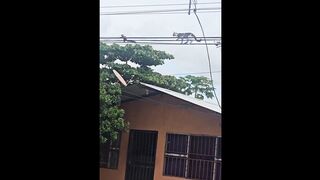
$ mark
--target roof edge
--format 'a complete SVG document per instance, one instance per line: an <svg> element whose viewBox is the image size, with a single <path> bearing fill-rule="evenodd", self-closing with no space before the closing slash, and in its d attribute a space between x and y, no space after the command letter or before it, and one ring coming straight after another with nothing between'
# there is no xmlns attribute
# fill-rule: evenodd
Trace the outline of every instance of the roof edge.
<svg viewBox="0 0 320 180"><path fill-rule="evenodd" d="M177 92L164 88L149 84L141 82L139 84L144 86L155 90L158 91L162 92L166 94L177 98L193 104L206 109L210 110L219 114L221 114L221 108L211 103L206 102L202 100L191 97L181 93Z"/></svg>

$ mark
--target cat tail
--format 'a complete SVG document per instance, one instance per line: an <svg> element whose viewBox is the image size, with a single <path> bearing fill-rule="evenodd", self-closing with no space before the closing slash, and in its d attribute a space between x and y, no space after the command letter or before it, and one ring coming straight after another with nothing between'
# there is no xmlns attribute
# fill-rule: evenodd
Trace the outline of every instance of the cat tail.
<svg viewBox="0 0 320 180"><path fill-rule="evenodd" d="M201 42L202 39L200 38L201 39L196 39L198 38L194 35L192 35L197 42Z"/></svg>

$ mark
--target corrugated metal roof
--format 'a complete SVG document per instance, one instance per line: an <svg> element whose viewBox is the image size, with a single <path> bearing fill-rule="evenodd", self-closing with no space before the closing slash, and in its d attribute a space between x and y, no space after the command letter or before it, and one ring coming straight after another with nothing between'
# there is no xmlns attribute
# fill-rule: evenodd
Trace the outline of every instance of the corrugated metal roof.
<svg viewBox="0 0 320 180"><path fill-rule="evenodd" d="M140 82L141 85L148 87L153 89L167 94L183 100L194 104L205 108L216 112L221 113L221 110L219 106L214 104L209 103L202 100L191 97L174 91L167 89L152 85L145 83Z"/></svg>

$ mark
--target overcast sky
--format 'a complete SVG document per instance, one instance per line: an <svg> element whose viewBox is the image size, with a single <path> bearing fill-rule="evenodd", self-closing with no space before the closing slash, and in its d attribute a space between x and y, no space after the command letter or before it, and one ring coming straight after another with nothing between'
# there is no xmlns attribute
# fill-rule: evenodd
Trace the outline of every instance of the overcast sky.
<svg viewBox="0 0 320 180"><path fill-rule="evenodd" d="M100 15L100 36L115 37L120 37L121 33L127 36L172 36L173 32L191 32L198 36L202 36L201 29L194 14L189 15L187 14L154 14L132 15L120 15L106 16ZM152 45L155 50L162 50L173 55L175 59L166 61L164 65L158 66L152 69L158 72L165 75L183 74L203 72L209 72L208 60L205 46L197 46L193 45L187 46L161 45ZM212 13L197 13L200 19L206 36L221 36L221 12L214 12ZM100 0L100 6L131 5L137 5L170 4L188 3L188 0L134 0ZM180 9L188 8L188 4L181 6L161 6L153 7L113 8L100 8L100 12L117 12L126 11L149 10ZM209 46L209 50L211 61L211 65L212 71L221 71L221 48L217 48L214 46ZM216 89L217 95L221 103L221 72L215 72L213 76L214 85ZM221 7L221 4L199 4L197 8ZM198 0L197 3L219 2L222 0ZM205 74L191 74L197 76L205 76L209 78L209 73ZM216 104L215 99L206 99L206 101ZM178 77L182 75L174 75Z"/></svg>

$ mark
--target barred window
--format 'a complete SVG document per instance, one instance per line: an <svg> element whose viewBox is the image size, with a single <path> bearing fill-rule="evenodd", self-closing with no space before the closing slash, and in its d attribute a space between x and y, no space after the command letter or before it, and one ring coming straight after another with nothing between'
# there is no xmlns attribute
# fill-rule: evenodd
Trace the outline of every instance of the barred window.
<svg viewBox="0 0 320 180"><path fill-rule="evenodd" d="M171 176L182 177L190 179L209 180L221 180L221 137L205 136L186 135L176 134L167 134L166 140L165 159L164 171L164 175Z"/></svg>
<svg viewBox="0 0 320 180"><path fill-rule="evenodd" d="M120 150L120 145L121 133L119 133L116 141L109 141L100 144L100 167L112 169L117 169L118 167L119 154Z"/></svg>

